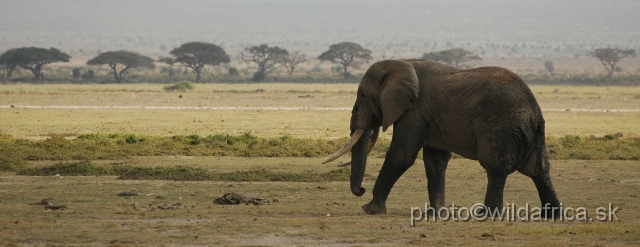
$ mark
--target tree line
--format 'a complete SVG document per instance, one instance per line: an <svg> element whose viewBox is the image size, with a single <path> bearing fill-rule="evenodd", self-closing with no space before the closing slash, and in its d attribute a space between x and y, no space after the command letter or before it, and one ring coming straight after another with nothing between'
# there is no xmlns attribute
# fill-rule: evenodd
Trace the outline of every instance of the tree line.
<svg viewBox="0 0 640 247"><path fill-rule="evenodd" d="M156 60L144 55L131 51L124 50L103 52L85 63L91 66L107 66L117 83L121 83L127 70L135 68L147 68L154 69L157 63L162 63L173 66L177 64L191 70L195 77L196 82L200 81L205 66L216 66L231 62L229 55L219 46L211 43L199 42L188 42L170 51L168 57L161 57ZM69 62L71 56L55 48L48 49L34 47L12 48L0 55L0 69L4 70L3 77L10 78L17 67L31 71L35 79L40 80L44 78L42 67L48 64L59 62ZM240 59L245 62L257 64L257 70L253 75L252 80L258 82L265 80L268 74L280 67L286 68L288 74L292 75L298 65L308 60L305 54L301 54L300 51L290 52L283 48L262 44L257 46L247 47L240 53ZM371 51L354 42L341 42L330 46L327 50L317 57L320 61L326 61L340 65L338 72L345 78L350 78L349 68L372 60ZM468 68L473 67L473 62L481 60L480 56L460 48L422 54L422 59L428 60L445 64L458 68ZM595 50L587 55L598 59L606 69L609 79L618 69L617 64L621 59L636 56L636 51L632 49L602 48ZM73 69L73 77L93 77L95 73L91 70L81 76L79 69ZM548 62L544 66L548 71L553 72L553 65ZM238 74L237 69L231 67L228 72Z"/></svg>

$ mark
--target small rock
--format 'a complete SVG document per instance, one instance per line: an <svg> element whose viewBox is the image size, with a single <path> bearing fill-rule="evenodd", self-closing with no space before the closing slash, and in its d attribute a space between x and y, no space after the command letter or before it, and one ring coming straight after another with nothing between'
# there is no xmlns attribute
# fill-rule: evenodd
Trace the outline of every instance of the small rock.
<svg viewBox="0 0 640 247"><path fill-rule="evenodd" d="M65 205L58 205L60 206L52 205L45 205L44 209L47 210L60 210L67 209L67 206Z"/></svg>
<svg viewBox="0 0 640 247"><path fill-rule="evenodd" d="M120 192L116 195L119 196L139 196L139 193L138 193L134 191L129 191L131 192Z"/></svg>
<svg viewBox="0 0 640 247"><path fill-rule="evenodd" d="M327 212L326 217L331 217L331 215L332 214L328 213Z"/></svg>
<svg viewBox="0 0 640 247"><path fill-rule="evenodd" d="M134 210L149 210L150 208L149 206L135 203L133 205Z"/></svg>
<svg viewBox="0 0 640 247"><path fill-rule="evenodd" d="M63 178L64 177L59 174L57 174L53 177L59 179Z"/></svg>

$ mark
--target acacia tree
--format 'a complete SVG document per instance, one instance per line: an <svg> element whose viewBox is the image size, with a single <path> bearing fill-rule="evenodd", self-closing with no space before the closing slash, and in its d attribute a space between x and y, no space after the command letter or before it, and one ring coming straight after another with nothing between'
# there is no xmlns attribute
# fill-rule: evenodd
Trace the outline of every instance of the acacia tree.
<svg viewBox="0 0 640 247"><path fill-rule="evenodd" d="M258 66L258 71L254 73L253 80L256 81L263 81L269 73L276 69L277 69L276 65L284 62L284 58L288 55L288 50L277 47L270 47L266 44L262 44L262 45L250 47L245 48L245 51L241 52L240 56L243 61L248 62L255 62Z"/></svg>
<svg viewBox="0 0 640 247"><path fill-rule="evenodd" d="M230 63L230 58L222 48L214 44L199 42L191 42L183 44L179 47L172 50L170 53L174 58L162 58L158 60L168 64L179 63L186 67L191 68L196 77L196 82L199 82L201 78L201 73L205 65L217 66L222 63Z"/></svg>
<svg viewBox="0 0 640 247"><path fill-rule="evenodd" d="M290 76L292 75L295 69L299 64L307 61L306 55L304 54L300 54L300 51L296 51L292 53L287 53L283 58L282 64L287 70Z"/></svg>
<svg viewBox="0 0 640 247"><path fill-rule="evenodd" d="M27 47L11 49L0 55L0 62L5 68L7 78L10 77L17 66L30 70L34 75L36 79L41 79L44 77L41 70L44 65L57 62L69 62L70 56L55 48L45 49L46 48Z"/></svg>
<svg viewBox="0 0 640 247"><path fill-rule="evenodd" d="M372 59L370 50L364 48L358 44L350 42L342 42L335 44L331 45L328 50L322 53L318 58L319 60L324 61L341 64L343 68L343 74L345 78L351 76L347 69L354 61L359 59L368 61L368 60Z"/></svg>
<svg viewBox="0 0 640 247"><path fill-rule="evenodd" d="M347 67L349 67L354 61L359 59L367 61L374 58L371 57L371 51L364 48L358 44L350 42L342 42L329 46L329 49L318 56L319 61L328 61L333 63L337 63L342 65L342 71L345 78L349 77L352 74L347 71Z"/></svg>
<svg viewBox="0 0 640 247"><path fill-rule="evenodd" d="M588 55L599 59L607 71L608 73L608 79L612 78L616 68L617 63L623 58L630 57L635 57L637 52L633 49L629 49L625 50L614 48L603 48L599 49L596 49Z"/></svg>
<svg viewBox="0 0 640 247"><path fill-rule="evenodd" d="M118 51L112 51L101 53L97 56L86 62L87 65L107 65L109 66L114 77L117 83L121 83L123 79L123 73L129 69L132 68L144 67L152 69L155 68L154 60L149 57L134 52L123 50Z"/></svg>
<svg viewBox="0 0 640 247"><path fill-rule="evenodd" d="M12 75L14 71L18 66L18 61L16 57L16 49L10 49L5 52L1 55L0 56L0 69L6 70L5 71L6 78L10 78Z"/></svg>
<svg viewBox="0 0 640 247"><path fill-rule="evenodd" d="M466 66L462 64L470 61L478 61L482 59L479 56L469 51L465 50L461 48L454 49L441 51L436 52L424 53L422 59L429 60L434 62L443 63L451 66L457 68L462 68Z"/></svg>

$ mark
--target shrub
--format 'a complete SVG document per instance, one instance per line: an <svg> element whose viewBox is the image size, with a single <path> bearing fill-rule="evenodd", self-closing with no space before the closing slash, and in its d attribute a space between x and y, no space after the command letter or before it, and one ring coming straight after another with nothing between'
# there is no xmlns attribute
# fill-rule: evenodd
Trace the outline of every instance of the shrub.
<svg viewBox="0 0 640 247"><path fill-rule="evenodd" d="M182 81L175 84L171 86L166 86L165 85L164 90L168 92L175 91L185 92L187 90L191 90L194 88L194 84L192 82L188 81Z"/></svg>
<svg viewBox="0 0 640 247"><path fill-rule="evenodd" d="M95 79L95 72L92 70L90 69L85 72L85 73L81 75L81 78L84 80L91 80Z"/></svg>
<svg viewBox="0 0 640 247"><path fill-rule="evenodd" d="M81 75L81 73L80 68L76 67L77 68L73 68L72 71L72 77L75 79L79 78Z"/></svg>
<svg viewBox="0 0 640 247"><path fill-rule="evenodd" d="M233 67L232 67L228 69L228 74L233 75L239 75L239 72L237 68Z"/></svg>

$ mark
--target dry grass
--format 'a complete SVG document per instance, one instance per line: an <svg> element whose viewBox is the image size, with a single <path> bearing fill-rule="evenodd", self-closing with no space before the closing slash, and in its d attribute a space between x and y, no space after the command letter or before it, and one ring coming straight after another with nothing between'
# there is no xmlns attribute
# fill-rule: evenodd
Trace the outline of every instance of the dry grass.
<svg viewBox="0 0 640 247"><path fill-rule="evenodd" d="M357 84L280 84L197 84L192 91L184 93L168 93L163 91L163 85L156 84L104 85L97 84L85 85L4 85L2 89L3 100L0 104L6 107L13 104L19 108L0 108L0 118L6 120L0 127L0 131L15 137L40 138L54 133L70 136L95 133L130 133L165 136L198 134L204 136L216 133L237 134L247 132L263 137L278 137L286 134L302 138L338 138L348 135L348 122ZM544 112L547 122L547 134L560 137L566 134L602 136L606 134L618 132L635 136L640 135L639 112L615 113L605 111L609 109L637 109L640 104L640 87L617 87L531 86L543 109L600 108L603 112ZM314 109L296 110L228 110L212 110L205 107L255 107L342 108L342 110L318 110ZM131 109L26 109L19 106L133 106L137 108ZM144 109L151 106L160 107L193 107L188 109ZM266 92L255 92L263 88Z"/></svg>
<svg viewBox="0 0 640 247"><path fill-rule="evenodd" d="M119 244L151 246L166 245L281 245L493 245L497 244L554 246L574 244L581 245L640 245L640 200L637 196L640 166L639 162L611 161L553 161L552 177L560 198L565 206L585 206L592 217L595 208L612 203L621 209L617 214L621 221L607 222L418 222L416 227L410 227L410 207L422 207L427 200L426 183L422 162L418 161L398 182L390 196L388 204L389 213L385 215L368 216L359 208L371 198L371 188L383 160L373 158L367 172L375 176L364 180L364 186L369 191L360 199L349 193L348 182L190 182L118 180L114 177L28 177L5 174L1 177L0 240L4 243L15 243L19 246L39 244L78 246ZM180 165L220 172L266 169L275 172L326 172L336 169L330 166L321 166L319 158L280 158L276 159L212 157L149 157L126 160L128 166L150 167L161 165ZM447 202L465 206L482 201L486 183L485 174L477 162L465 160L453 160L449 166L447 186ZM509 177L505 191L505 202L538 206L539 202L532 181L521 175L515 174ZM216 205L211 202L228 190L280 201L270 205ZM29 204L52 196L56 205L66 205L69 209L60 211L45 211L43 207ZM179 203L187 207L177 210L159 210L156 206ZM142 195L134 197L118 197L117 193L134 189ZM100 161L105 164L123 161ZM45 161L34 165L51 164Z"/></svg>

